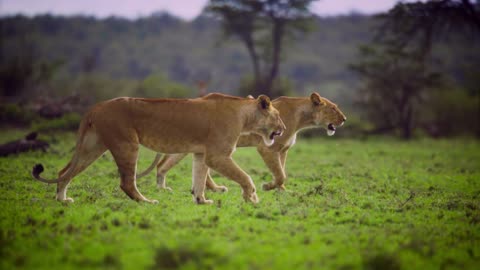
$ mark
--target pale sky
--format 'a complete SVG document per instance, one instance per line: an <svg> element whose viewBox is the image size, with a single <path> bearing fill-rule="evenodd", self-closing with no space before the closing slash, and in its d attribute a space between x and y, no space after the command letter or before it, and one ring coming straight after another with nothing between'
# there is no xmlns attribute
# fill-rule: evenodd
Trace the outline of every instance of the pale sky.
<svg viewBox="0 0 480 270"><path fill-rule="evenodd" d="M57 15L91 15L102 18L107 17L112 15L134 19L140 16L146 16L158 11L167 11L172 14L188 20L195 18L206 4L209 0L0 0L0 16L16 14L21 13L27 15L32 15L49 13ZM316 2L312 6L313 12L319 15L332 15L347 14L353 11L362 13L369 14L385 11L392 7L398 0L321 0Z"/></svg>

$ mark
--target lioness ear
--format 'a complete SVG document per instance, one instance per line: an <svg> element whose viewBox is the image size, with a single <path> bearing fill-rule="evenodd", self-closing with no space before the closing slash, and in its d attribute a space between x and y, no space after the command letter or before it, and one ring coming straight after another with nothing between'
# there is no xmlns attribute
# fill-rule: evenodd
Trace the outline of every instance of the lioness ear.
<svg viewBox="0 0 480 270"><path fill-rule="evenodd" d="M322 105L326 105L325 101L323 101L318 93L314 92L313 92L310 97L310 99L315 106Z"/></svg>
<svg viewBox="0 0 480 270"><path fill-rule="evenodd" d="M271 103L270 98L268 96L264 95L259 95L257 99L257 103L258 103L261 109L268 109L270 107Z"/></svg>
<svg viewBox="0 0 480 270"><path fill-rule="evenodd" d="M245 98L252 99L253 99L255 98L251 95L249 95Z"/></svg>

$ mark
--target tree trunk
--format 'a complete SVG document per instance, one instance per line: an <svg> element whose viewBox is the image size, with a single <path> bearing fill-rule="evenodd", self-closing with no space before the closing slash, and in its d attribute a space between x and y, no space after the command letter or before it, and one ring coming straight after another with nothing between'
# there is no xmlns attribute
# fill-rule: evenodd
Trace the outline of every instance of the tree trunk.
<svg viewBox="0 0 480 270"><path fill-rule="evenodd" d="M256 93L260 92L262 87L261 84L261 79L260 68L259 59L255 49L254 43L251 37L245 37L244 41L251 59L252 61L254 77L254 85L255 89L253 89L253 92Z"/></svg>
<svg viewBox="0 0 480 270"><path fill-rule="evenodd" d="M284 31L285 21L277 19L273 21L272 37L273 49L272 64L267 78L265 82L265 87L263 90L264 94L271 96L272 90L273 83L277 77L279 72L279 68L280 60Z"/></svg>
<svg viewBox="0 0 480 270"><path fill-rule="evenodd" d="M402 137L407 140L411 139L412 135L413 125L412 120L413 122L413 110L411 105L407 105L405 114L402 120Z"/></svg>
<svg viewBox="0 0 480 270"><path fill-rule="evenodd" d="M480 16L478 16L476 10L475 12L475 8L469 0L462 0L462 3L465 8L468 15L469 15L469 19L471 23L475 25L478 31L480 31ZM480 94L478 97L477 112L476 135L477 136L475 137L480 138L480 124L478 124L478 121L480 121Z"/></svg>
<svg viewBox="0 0 480 270"><path fill-rule="evenodd" d="M480 138L480 123L479 125L480 117L480 95L478 95L477 113L476 130L476 137L479 138Z"/></svg>

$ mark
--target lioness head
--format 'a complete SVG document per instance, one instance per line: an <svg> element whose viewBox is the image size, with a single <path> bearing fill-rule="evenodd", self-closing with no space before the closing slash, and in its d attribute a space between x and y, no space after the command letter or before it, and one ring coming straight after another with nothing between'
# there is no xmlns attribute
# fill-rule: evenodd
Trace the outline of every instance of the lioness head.
<svg viewBox="0 0 480 270"><path fill-rule="evenodd" d="M277 109L274 108L271 103L270 98L264 95L260 95L256 100L257 106L257 110L255 114L255 118L254 122L257 124L253 128L252 132L259 135L263 138L264 143L268 146L273 145L275 136L281 136L286 128L283 122L280 117L280 114Z"/></svg>
<svg viewBox="0 0 480 270"><path fill-rule="evenodd" d="M345 116L340 110L337 105L325 98L320 97L318 93L315 92L311 94L310 99L312 103L313 109L313 113L312 115L314 124L318 126L323 126L327 130L327 134L330 136L334 135L336 128L343 125L346 120Z"/></svg>

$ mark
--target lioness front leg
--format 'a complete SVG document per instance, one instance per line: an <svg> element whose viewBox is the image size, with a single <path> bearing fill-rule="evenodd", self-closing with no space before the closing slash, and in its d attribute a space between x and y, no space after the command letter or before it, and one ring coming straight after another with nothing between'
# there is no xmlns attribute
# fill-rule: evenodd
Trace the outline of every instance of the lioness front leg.
<svg viewBox="0 0 480 270"><path fill-rule="evenodd" d="M207 153L205 160L206 164L211 168L215 170L226 177L236 182L241 186L243 191L242 194L245 201L249 202L258 203L259 200L256 191L254 184L250 176L243 171L231 158L230 156L226 156L211 154Z"/></svg>
<svg viewBox="0 0 480 270"><path fill-rule="evenodd" d="M221 186L216 184L213 180L210 174L210 170L208 170L206 182L206 188L215 192L227 192L228 190L229 189L225 186Z"/></svg>
<svg viewBox="0 0 480 270"><path fill-rule="evenodd" d="M258 151L267 166L273 175L274 176L274 180L268 183L263 184L263 189L267 191L277 188L280 190L286 190L284 185L286 178L286 176L283 165L283 161L281 158L281 153L269 150L268 148L258 148Z"/></svg>
<svg viewBox="0 0 480 270"><path fill-rule="evenodd" d="M136 184L136 164L138 156L138 144L130 144L122 143L122 149L111 150L112 155L118 167L121 179L120 187L130 198L137 201L141 201L151 203L158 203L158 200L150 200L144 197L138 190Z"/></svg>
<svg viewBox="0 0 480 270"><path fill-rule="evenodd" d="M204 154L196 153L194 155L192 174L192 193L194 202L198 204L209 204L214 202L211 200L206 200L204 192L205 191L206 179L208 171L208 167L206 165L204 161Z"/></svg>
<svg viewBox="0 0 480 270"><path fill-rule="evenodd" d="M172 190L171 188L166 186L166 176L169 170L179 163L187 154L188 153L180 153L178 154L171 154L165 155L158 165L157 166L157 186L159 189L163 189L171 191Z"/></svg>

